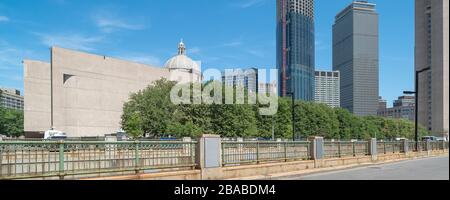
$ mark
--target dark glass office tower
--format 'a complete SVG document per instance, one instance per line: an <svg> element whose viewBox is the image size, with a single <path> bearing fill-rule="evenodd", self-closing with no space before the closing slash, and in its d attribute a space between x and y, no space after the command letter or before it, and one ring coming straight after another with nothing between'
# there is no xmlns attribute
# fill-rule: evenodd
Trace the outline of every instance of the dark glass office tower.
<svg viewBox="0 0 450 200"><path fill-rule="evenodd" d="M315 65L315 46L314 23L314 0L277 0L277 68L279 71L279 94L282 96L290 96L290 93L294 93L296 99L301 100L310 101L314 101Z"/></svg>

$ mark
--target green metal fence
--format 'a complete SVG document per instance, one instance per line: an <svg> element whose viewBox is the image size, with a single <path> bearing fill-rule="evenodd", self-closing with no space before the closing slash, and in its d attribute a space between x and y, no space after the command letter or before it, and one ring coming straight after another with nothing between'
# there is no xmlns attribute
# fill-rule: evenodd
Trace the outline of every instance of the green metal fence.
<svg viewBox="0 0 450 200"><path fill-rule="evenodd" d="M223 166L236 165L253 164L257 164L263 162L267 162L284 161L284 162L296 160L307 160L311 158L310 153L310 142L228 142L222 141L222 162Z"/></svg>
<svg viewBox="0 0 450 200"><path fill-rule="evenodd" d="M400 153L404 153L404 142L402 141L378 141L377 144L377 153L380 154L391 154Z"/></svg>
<svg viewBox="0 0 450 200"><path fill-rule="evenodd" d="M448 147L449 142L441 141L430 141L429 144L428 148L427 146L427 142L425 141L421 141L417 143L419 152L420 151L425 151L429 150L431 151L444 150L449 149L449 145ZM416 142L414 141L410 141L409 144L409 151L416 151ZM429 148L431 149L426 149Z"/></svg>
<svg viewBox="0 0 450 200"><path fill-rule="evenodd" d="M121 172L139 172L145 170L172 168L195 167L195 142L73 142L67 141L65 142L0 142L0 179L18 179L48 177L56 176L62 178L73 175L82 175Z"/></svg>
<svg viewBox="0 0 450 200"><path fill-rule="evenodd" d="M337 141L333 142L327 141L325 142L324 143L324 157L327 158L334 158L349 157L362 156L369 155L369 142L367 141L359 141L355 142L343 141Z"/></svg>

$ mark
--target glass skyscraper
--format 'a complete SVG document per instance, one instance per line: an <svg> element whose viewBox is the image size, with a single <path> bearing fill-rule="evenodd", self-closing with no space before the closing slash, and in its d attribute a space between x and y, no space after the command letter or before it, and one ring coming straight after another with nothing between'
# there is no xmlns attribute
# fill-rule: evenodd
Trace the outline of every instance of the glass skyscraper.
<svg viewBox="0 0 450 200"><path fill-rule="evenodd" d="M296 100L313 101L315 94L314 90L315 76L315 51L314 18L314 0L277 0L277 68L279 71L279 92L280 96L289 96L293 92Z"/></svg>

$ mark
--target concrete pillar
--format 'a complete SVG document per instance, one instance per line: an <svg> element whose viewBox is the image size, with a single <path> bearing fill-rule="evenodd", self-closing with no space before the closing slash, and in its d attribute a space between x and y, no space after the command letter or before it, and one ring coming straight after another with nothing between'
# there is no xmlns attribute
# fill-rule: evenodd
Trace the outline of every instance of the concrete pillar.
<svg viewBox="0 0 450 200"><path fill-rule="evenodd" d="M403 139L402 141L401 139L403 146L403 152L406 154L410 153L409 152L409 140L407 139Z"/></svg>
<svg viewBox="0 0 450 200"><path fill-rule="evenodd" d="M371 155L372 159L372 161L376 161L377 159L378 152L377 151L377 139L375 138L371 138L373 139L369 140L369 155Z"/></svg>
<svg viewBox="0 0 450 200"><path fill-rule="evenodd" d="M201 170L201 180L222 180L222 166L221 139L219 135L203 135L199 140L196 147L196 160L197 168Z"/></svg>
<svg viewBox="0 0 450 200"><path fill-rule="evenodd" d="M427 156L430 156L432 151L432 146L430 145L432 145L430 140L427 140L425 144L427 153Z"/></svg>
<svg viewBox="0 0 450 200"><path fill-rule="evenodd" d="M307 140L310 141L310 148L311 160L312 158L315 162L315 168L319 168L322 167L322 160L324 157L324 141L323 137L311 137Z"/></svg>

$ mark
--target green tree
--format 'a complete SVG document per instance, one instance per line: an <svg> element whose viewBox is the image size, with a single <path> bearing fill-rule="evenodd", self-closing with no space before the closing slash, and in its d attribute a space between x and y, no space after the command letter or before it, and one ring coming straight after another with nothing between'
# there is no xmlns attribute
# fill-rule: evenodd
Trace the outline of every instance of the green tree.
<svg viewBox="0 0 450 200"><path fill-rule="evenodd" d="M213 104L211 107L211 113L215 114L212 119L212 128L215 134L220 135L224 137L257 137L257 129L256 120L253 108L249 105L220 105Z"/></svg>
<svg viewBox="0 0 450 200"><path fill-rule="evenodd" d="M11 137L16 137L23 136L24 134L24 120L23 111L15 110L11 109L7 109L0 107L0 134L5 135Z"/></svg>
<svg viewBox="0 0 450 200"><path fill-rule="evenodd" d="M336 110L335 108L335 114L337 115L338 127L339 125L338 131L339 129L338 137L334 139L339 139L346 140L351 139L352 134L352 130L355 118L354 117L350 112L346 110L341 108L337 108Z"/></svg>
<svg viewBox="0 0 450 200"><path fill-rule="evenodd" d="M131 136L136 139L142 137L144 134L144 132L142 128L142 120L140 115L136 112L132 113L131 113L123 125L123 129Z"/></svg>
<svg viewBox="0 0 450 200"><path fill-rule="evenodd" d="M141 121L140 121L143 132L153 137L157 137L165 135L167 128L168 124L171 123L173 115L177 107L171 102L170 97L170 92L172 88L177 83L169 81L165 79L160 80L156 81L145 89L136 93L131 95L129 101L124 104L122 119L122 127L125 128L128 120L132 119L133 113L139 113Z"/></svg>

